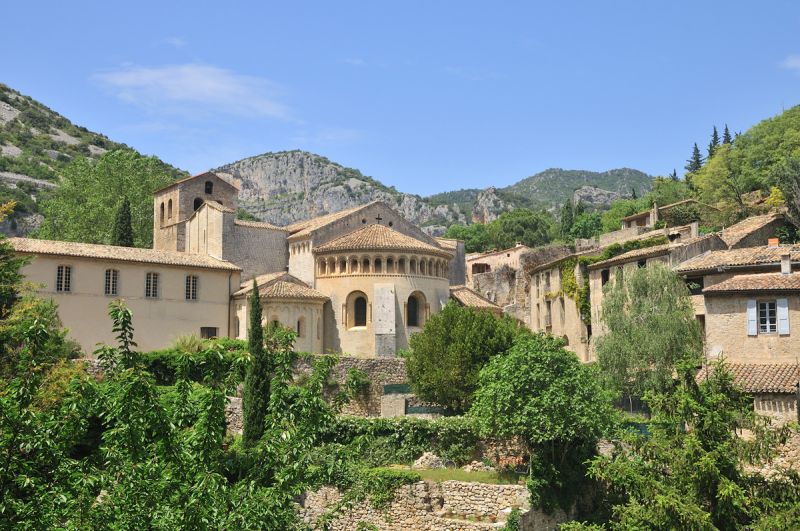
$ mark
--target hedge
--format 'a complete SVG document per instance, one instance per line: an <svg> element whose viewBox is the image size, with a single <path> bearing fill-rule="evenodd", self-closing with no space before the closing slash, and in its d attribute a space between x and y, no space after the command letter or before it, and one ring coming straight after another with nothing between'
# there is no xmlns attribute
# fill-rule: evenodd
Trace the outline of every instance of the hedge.
<svg viewBox="0 0 800 531"><path fill-rule="evenodd" d="M182 353L178 348L171 348L143 353L141 357L145 365L145 369L153 375L158 385L174 385L176 381L176 373L179 366ZM223 358L228 370L234 366L234 361L239 358L247 352L247 346L246 341L227 338L208 340L208 346L220 346L223 350ZM207 352L202 350L192 355L192 364L189 371L189 378L193 381L202 382L203 374L202 366ZM242 381L244 377L243 373L238 375Z"/></svg>

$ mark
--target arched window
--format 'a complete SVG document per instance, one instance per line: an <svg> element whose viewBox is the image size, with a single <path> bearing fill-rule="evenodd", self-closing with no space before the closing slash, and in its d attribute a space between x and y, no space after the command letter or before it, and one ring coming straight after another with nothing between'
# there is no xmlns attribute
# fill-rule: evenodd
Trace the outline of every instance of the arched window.
<svg viewBox="0 0 800 531"><path fill-rule="evenodd" d="M420 327L424 326L426 305L426 298L422 292L417 291L410 295L406 303L406 327Z"/></svg>
<svg viewBox="0 0 800 531"><path fill-rule="evenodd" d="M163 224L164 222L165 210L165 206L163 202L161 202L160 207L160 223Z"/></svg>
<svg viewBox="0 0 800 531"><path fill-rule="evenodd" d="M409 273L412 274L417 274L417 261L415 258L411 258L409 264Z"/></svg>
<svg viewBox="0 0 800 531"><path fill-rule="evenodd" d="M393 257L388 257L386 260L386 272L389 273L395 273L395 262Z"/></svg>
<svg viewBox="0 0 800 531"><path fill-rule="evenodd" d="M305 320L303 317L299 317L296 323L296 332L298 337L301 338L305 336Z"/></svg>
<svg viewBox="0 0 800 531"><path fill-rule="evenodd" d="M426 269L426 262L423 260L421 260L419 264L419 274L421 275L425 275Z"/></svg>
<svg viewBox="0 0 800 531"><path fill-rule="evenodd" d="M374 273L381 273L382 271L382 262L381 258L377 257L379 258L375 258L374 263Z"/></svg>
<svg viewBox="0 0 800 531"><path fill-rule="evenodd" d="M401 274L405 274L406 272L406 259L401 257L398 261L397 266L397 272Z"/></svg>
<svg viewBox="0 0 800 531"><path fill-rule="evenodd" d="M206 181L205 184L205 193L208 194L212 194L213 192L213 187L214 185L212 181Z"/></svg>
<svg viewBox="0 0 800 531"><path fill-rule="evenodd" d="M367 302L366 297L360 296L354 300L354 326L366 326L367 316Z"/></svg>
<svg viewBox="0 0 800 531"><path fill-rule="evenodd" d="M203 203L204 202L202 198L197 198L194 200L193 207L194 211L198 210Z"/></svg>
<svg viewBox="0 0 800 531"><path fill-rule="evenodd" d="M168 203L167 212L167 218L170 219L172 218L173 214L173 204L172 199L169 199Z"/></svg>
<svg viewBox="0 0 800 531"><path fill-rule="evenodd" d="M341 258L340 260L339 258L339 266L338 264L339 270L339 274L346 274L347 272L347 262L345 258Z"/></svg>
<svg viewBox="0 0 800 531"><path fill-rule="evenodd" d="M367 325L368 315L368 310L369 306L367 297L365 293L360 291L354 291L349 294L346 300L346 303L343 309L345 313L342 320L346 324L347 328L364 327Z"/></svg>
<svg viewBox="0 0 800 531"><path fill-rule="evenodd" d="M350 273L358 273L359 265L358 259L353 257L350 261Z"/></svg>
<svg viewBox="0 0 800 531"><path fill-rule="evenodd" d="M325 260L321 259L319 262L319 269L318 273L321 277L322 276L326 275L327 265Z"/></svg>
<svg viewBox="0 0 800 531"><path fill-rule="evenodd" d="M364 258L362 261L362 273L369 273L370 271L370 263L369 258Z"/></svg>

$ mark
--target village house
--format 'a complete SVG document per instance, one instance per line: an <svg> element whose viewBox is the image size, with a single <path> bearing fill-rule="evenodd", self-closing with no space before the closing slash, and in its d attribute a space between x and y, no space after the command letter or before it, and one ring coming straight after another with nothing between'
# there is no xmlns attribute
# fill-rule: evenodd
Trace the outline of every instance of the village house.
<svg viewBox="0 0 800 531"><path fill-rule="evenodd" d="M87 353L93 351L97 342L114 342L106 310L111 299L122 298L134 312L134 325L145 332L136 336L142 349L149 350L166 347L180 336L192 334L204 337L230 337L246 339L250 297L254 282L263 306L264 322L277 322L298 332L297 349L313 353L340 352L362 357L394 357L433 314L438 313L449 300L501 314L499 307L465 287L464 242L433 238L380 201L285 226L236 219L238 187L210 171L167 185L154 193L154 249L142 249L18 238L9 239L16 252L32 259L22 270L27 279L36 284L40 293L57 301L62 322Z"/></svg>
<svg viewBox="0 0 800 531"><path fill-rule="evenodd" d="M496 250L480 253L472 253L466 256L467 276L467 280L470 285L473 281L473 275L490 272L495 270L502 266L507 266L512 269L519 269L520 265L520 257L525 253L530 251L530 248L518 242L514 247L503 250Z"/></svg>

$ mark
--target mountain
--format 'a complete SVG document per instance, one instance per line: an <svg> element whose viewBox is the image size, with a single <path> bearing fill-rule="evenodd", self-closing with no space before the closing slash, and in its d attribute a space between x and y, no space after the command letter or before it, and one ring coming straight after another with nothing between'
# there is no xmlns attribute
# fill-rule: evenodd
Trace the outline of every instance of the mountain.
<svg viewBox="0 0 800 531"><path fill-rule="evenodd" d="M120 149L134 151L126 145L112 141L103 135L73 124L66 118L30 97L23 95L0 82L0 201L17 200L17 206L12 216L0 225L0 232L13 235L24 235L38 226L41 220L37 204L58 182L60 171L76 157L100 158L106 151ZM174 169L175 177L185 176L185 172Z"/></svg>
<svg viewBox="0 0 800 531"><path fill-rule="evenodd" d="M229 176L241 184L240 205L259 219L281 225L376 200L385 201L431 233L437 234L453 223L486 222L494 220L501 212L521 207L555 209L579 190L581 200L595 208L605 208L613 199L631 195L632 191L641 194L649 190L652 178L643 172L626 168L599 172L575 170L549 169L504 188L466 189L442 193L427 197L402 193L352 168L347 168L318 155L301 151L288 151L254 156L222 166L214 170Z"/></svg>

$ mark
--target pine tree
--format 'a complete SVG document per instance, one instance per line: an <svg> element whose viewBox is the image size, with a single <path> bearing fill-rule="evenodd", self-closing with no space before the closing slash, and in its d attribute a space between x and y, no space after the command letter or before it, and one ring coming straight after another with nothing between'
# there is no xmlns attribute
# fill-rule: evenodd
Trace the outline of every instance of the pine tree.
<svg viewBox="0 0 800 531"><path fill-rule="evenodd" d="M733 141L731 134L727 125L726 123L725 125L723 135L722 143L726 145L730 145Z"/></svg>
<svg viewBox="0 0 800 531"><path fill-rule="evenodd" d="M111 241L112 245L130 247L134 246L132 222L130 204L128 198L124 197L122 202L116 213L113 228Z"/></svg>
<svg viewBox="0 0 800 531"><path fill-rule="evenodd" d="M716 150L720 143L718 132L716 126L714 126L713 129L711 140L708 147L708 158L711 158L714 154Z"/></svg>
<svg viewBox="0 0 800 531"><path fill-rule="evenodd" d="M689 174L697 171L701 169L704 161L696 142L693 147L693 150L691 158L687 160L685 168Z"/></svg>
<svg viewBox="0 0 800 531"><path fill-rule="evenodd" d="M670 175L671 180L676 181L678 181L678 177L677 174L676 169L673 169L672 173Z"/></svg>
<svg viewBox="0 0 800 531"><path fill-rule="evenodd" d="M638 196L635 188L631 188L631 198L635 200L636 198L637 200Z"/></svg>
<svg viewBox="0 0 800 531"><path fill-rule="evenodd" d="M254 278L252 291L248 303L250 314L250 320L248 332L248 349L251 359L245 377L242 405L243 409L243 430L242 441L247 446L253 446L262 438L264 431L264 421L269 402L271 374L272 370L264 345L262 318L262 310L257 283Z"/></svg>

